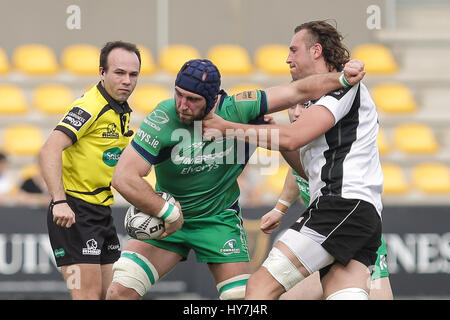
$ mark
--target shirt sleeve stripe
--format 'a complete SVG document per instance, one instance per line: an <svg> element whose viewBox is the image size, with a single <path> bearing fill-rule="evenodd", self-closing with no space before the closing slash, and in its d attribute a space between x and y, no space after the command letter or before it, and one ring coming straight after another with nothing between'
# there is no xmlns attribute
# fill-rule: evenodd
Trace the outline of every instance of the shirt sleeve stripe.
<svg viewBox="0 0 450 320"><path fill-rule="evenodd" d="M77 136L69 129L61 125L59 125L54 129L60 131L66 134L71 139L73 144L77 142Z"/></svg>
<svg viewBox="0 0 450 320"><path fill-rule="evenodd" d="M173 148L166 148L162 149L159 155L155 156L150 153L140 146L133 140L132 142L131 140L131 146L148 162L153 165L159 164L169 158L170 158L171 150Z"/></svg>

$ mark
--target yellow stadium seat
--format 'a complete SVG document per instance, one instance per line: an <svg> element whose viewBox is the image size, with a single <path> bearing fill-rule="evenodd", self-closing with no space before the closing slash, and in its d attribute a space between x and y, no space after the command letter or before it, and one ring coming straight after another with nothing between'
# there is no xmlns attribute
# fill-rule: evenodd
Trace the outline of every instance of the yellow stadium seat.
<svg viewBox="0 0 450 320"><path fill-rule="evenodd" d="M0 114L5 115L23 114L28 111L27 106L25 95L23 91L20 87L13 85L0 85Z"/></svg>
<svg viewBox="0 0 450 320"><path fill-rule="evenodd" d="M132 109L145 114L149 113L162 101L170 98L171 94L168 88L158 85L147 84L138 86L134 91L131 101L131 105Z"/></svg>
<svg viewBox="0 0 450 320"><path fill-rule="evenodd" d="M385 84L379 84L374 87L372 91L372 96L378 110L385 112L392 113L411 113L417 111L417 105L415 100L410 89L404 85L399 83L387 83Z"/></svg>
<svg viewBox="0 0 450 320"><path fill-rule="evenodd" d="M63 67L70 72L80 75L98 75L99 71L99 62L100 50L95 46L87 44L78 44L74 45L70 45L64 49L61 55L61 62Z"/></svg>
<svg viewBox="0 0 450 320"><path fill-rule="evenodd" d="M207 54L208 59L212 61L218 68L221 74L228 75L247 75L252 72L253 67L251 62L250 57L246 49L240 45L228 44L218 45L212 46L209 50Z"/></svg>
<svg viewBox="0 0 450 320"><path fill-rule="evenodd" d="M21 168L20 172L20 176L22 180L27 180L25 179L31 178L39 174L40 174L40 168L39 164L30 164Z"/></svg>
<svg viewBox="0 0 450 320"><path fill-rule="evenodd" d="M227 92L229 96L236 94L246 91L251 91L256 89L260 90L264 89L263 87L257 84L251 83L243 83L239 84L236 84L231 87Z"/></svg>
<svg viewBox="0 0 450 320"><path fill-rule="evenodd" d="M391 148L390 144L387 138L384 130L380 127L379 130L377 138L377 142L379 150L379 152L381 155L385 154L389 152Z"/></svg>
<svg viewBox="0 0 450 320"><path fill-rule="evenodd" d="M46 45L38 44L29 44L20 46L14 50L13 55L13 63L15 67L20 71L28 74L39 75L48 75L57 73L59 71L59 67L56 56L52 49Z"/></svg>
<svg viewBox="0 0 450 320"><path fill-rule="evenodd" d="M34 156L38 155L40 150L43 145L44 141L44 137L42 132L40 128L36 126L30 125L21 124L19 125L12 125L4 128L3 133L3 149L7 154L18 155L32 155Z"/></svg>
<svg viewBox="0 0 450 320"><path fill-rule="evenodd" d="M156 182L157 181L156 179L155 170L151 170L149 174L143 178L154 188L155 188Z"/></svg>
<svg viewBox="0 0 450 320"><path fill-rule="evenodd" d="M201 58L199 51L194 47L189 45L179 44L172 44L160 50L158 57L158 63L161 69L172 74L177 74L185 62L192 59L197 59Z"/></svg>
<svg viewBox="0 0 450 320"><path fill-rule="evenodd" d="M280 194L283 188L285 181L286 176L290 167L290 166L285 164L281 164L280 166L279 164L278 170L273 174L267 175L266 181L266 185L267 187L273 194L278 195Z"/></svg>
<svg viewBox="0 0 450 320"><path fill-rule="evenodd" d="M417 165L413 167L412 172L413 185L422 192L427 193L450 193L450 171L448 167L443 164L439 163L423 163Z"/></svg>
<svg viewBox="0 0 450 320"><path fill-rule="evenodd" d="M362 44L354 48L352 55L352 58L360 60L365 63L365 69L367 73L374 74L391 74L397 72L399 68L396 62L390 49L382 44L367 43L369 44Z"/></svg>
<svg viewBox="0 0 450 320"><path fill-rule="evenodd" d="M137 45L140 52L141 58L141 63L140 74L143 75L149 75L154 74L157 68L156 67L155 61L151 52L149 49L141 45Z"/></svg>
<svg viewBox="0 0 450 320"><path fill-rule="evenodd" d="M431 128L423 124L417 123L408 123L404 124L400 124L394 128L394 146L401 151L406 153L417 154L431 154L437 152L439 148L439 145Z"/></svg>
<svg viewBox="0 0 450 320"><path fill-rule="evenodd" d="M35 88L33 96L33 104L36 109L43 113L51 115L63 114L71 104L73 102L74 98L73 94L70 88L66 86L58 84L48 84L44 85L41 85Z"/></svg>
<svg viewBox="0 0 450 320"><path fill-rule="evenodd" d="M9 72L10 68L8 60L8 57L4 50L1 47L0 50L0 74L5 74Z"/></svg>
<svg viewBox="0 0 450 320"><path fill-rule="evenodd" d="M383 194L404 194L409 191L409 186L404 173L401 167L395 164L389 163L383 163L382 166L383 176L384 174Z"/></svg>
<svg viewBox="0 0 450 320"><path fill-rule="evenodd" d="M288 63L287 65L286 61L287 57L289 53L289 47L285 45L275 44L270 44L268 45L264 45L260 47L256 50L254 58L255 66L260 70L269 74L274 75L290 75Z"/></svg>

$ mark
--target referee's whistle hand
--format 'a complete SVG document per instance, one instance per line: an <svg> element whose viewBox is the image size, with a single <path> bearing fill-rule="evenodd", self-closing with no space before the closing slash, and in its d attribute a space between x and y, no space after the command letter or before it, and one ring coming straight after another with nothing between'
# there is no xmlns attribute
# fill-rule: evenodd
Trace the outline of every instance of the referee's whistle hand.
<svg viewBox="0 0 450 320"><path fill-rule="evenodd" d="M66 204L60 204L62 205L55 206L53 209L53 221L59 226L69 228L75 223L75 215L71 208Z"/></svg>

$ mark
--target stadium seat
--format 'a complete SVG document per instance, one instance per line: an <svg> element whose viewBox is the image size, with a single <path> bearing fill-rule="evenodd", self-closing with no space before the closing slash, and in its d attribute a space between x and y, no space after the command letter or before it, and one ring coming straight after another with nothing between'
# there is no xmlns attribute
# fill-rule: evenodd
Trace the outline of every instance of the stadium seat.
<svg viewBox="0 0 450 320"><path fill-rule="evenodd" d="M95 46L87 44L68 45L63 51L61 55L61 61L63 68L72 73L80 75L98 75L99 71L99 60L100 50Z"/></svg>
<svg viewBox="0 0 450 320"><path fill-rule="evenodd" d="M20 87L13 85L2 84L4 85L0 85L0 114L4 115L8 115L23 114L28 112L27 104L24 92Z"/></svg>
<svg viewBox="0 0 450 320"><path fill-rule="evenodd" d="M154 189L156 184L156 179L155 170L151 170L149 174L143 178L153 187Z"/></svg>
<svg viewBox="0 0 450 320"><path fill-rule="evenodd" d="M40 168L39 164L35 163L27 165L26 165L20 169L20 174L21 180L25 180L33 177L40 173Z"/></svg>
<svg viewBox="0 0 450 320"><path fill-rule="evenodd" d="M158 61L159 67L163 70L172 74L177 74L183 64L188 60L201 58L199 51L194 47L189 45L179 44L172 44L160 50L158 57Z"/></svg>
<svg viewBox="0 0 450 320"><path fill-rule="evenodd" d="M380 127L379 130L377 138L377 143L379 150L380 156L389 152L391 148L390 144L386 136L386 134L383 128Z"/></svg>
<svg viewBox="0 0 450 320"><path fill-rule="evenodd" d="M154 74L157 68L156 67L155 61L151 52L149 49L142 45L138 45L138 48L140 52L141 58L141 63L140 74L143 75L149 75Z"/></svg>
<svg viewBox="0 0 450 320"><path fill-rule="evenodd" d="M137 111L146 115L152 111L156 107L158 103L171 97L169 89L163 86L159 85L145 84L147 85L141 85L136 87L132 96L131 103L132 109Z"/></svg>
<svg viewBox="0 0 450 320"><path fill-rule="evenodd" d="M410 89L404 85L399 83L387 83L376 85L372 90L372 96L378 110L388 113L411 113L417 111L417 106L416 102L413 97L412 93Z"/></svg>
<svg viewBox="0 0 450 320"><path fill-rule="evenodd" d="M384 174L383 194L390 195L406 194L409 190L409 186L402 168L396 164L390 163L383 163L382 166L383 176Z"/></svg>
<svg viewBox="0 0 450 320"><path fill-rule="evenodd" d="M437 152L439 148L439 145L431 128L423 124L417 123L407 123L398 125L394 129L394 146L399 150L406 153L415 154L431 154Z"/></svg>
<svg viewBox="0 0 450 320"><path fill-rule="evenodd" d="M422 192L431 194L434 193L440 194L441 193L450 193L450 171L448 167L443 164L439 163L422 163L417 165L412 168L412 175L413 185Z"/></svg>
<svg viewBox="0 0 450 320"><path fill-rule="evenodd" d="M367 43L369 44L362 44L355 47L352 53L352 58L360 60L365 63L365 71L369 74L391 74L397 72L399 68L396 62L390 49L382 44Z"/></svg>
<svg viewBox="0 0 450 320"><path fill-rule="evenodd" d="M17 125L11 125L4 128L3 133L3 149L7 154L18 155L31 156L29 155L35 156L39 154L40 150L43 145L44 141L44 137L42 132L40 128L36 126L23 124Z"/></svg>
<svg viewBox="0 0 450 320"><path fill-rule="evenodd" d="M287 173L290 167L289 165L284 164L280 164L277 171L275 173L267 175L266 178L266 185L267 189L271 191L274 195L279 195L282 191Z"/></svg>
<svg viewBox="0 0 450 320"><path fill-rule="evenodd" d="M255 67L260 70L271 75L290 75L289 68L286 62L289 52L289 47L285 45L275 44L270 44L268 45L264 45L258 48L255 53L254 58Z"/></svg>
<svg viewBox="0 0 450 320"><path fill-rule="evenodd" d="M1 47L0 50L0 74L5 74L9 72L10 68L8 60L8 57L4 50Z"/></svg>
<svg viewBox="0 0 450 320"><path fill-rule="evenodd" d="M51 48L45 45L39 44L29 44L27 45L23 45L16 48L13 53L13 57L12 61L15 68L22 72L33 75L49 75L57 73L59 71L59 67L56 56Z"/></svg>
<svg viewBox="0 0 450 320"><path fill-rule="evenodd" d="M249 54L245 48L239 45L231 44L222 44L213 46L209 49L207 55L208 59L212 61L218 68L222 75L247 75L251 73L253 68L250 58Z"/></svg>
<svg viewBox="0 0 450 320"><path fill-rule="evenodd" d="M32 103L35 108L42 113L52 115L63 114L71 104L73 102L74 98L73 94L70 88L66 86L58 84L47 84L36 87L33 93L33 98Z"/></svg>
<svg viewBox="0 0 450 320"><path fill-rule="evenodd" d="M243 83L239 84L236 84L229 88L227 92L227 94L231 96L232 95L240 93L246 91L251 91L256 89L260 90L264 89L263 87L257 84L253 83Z"/></svg>

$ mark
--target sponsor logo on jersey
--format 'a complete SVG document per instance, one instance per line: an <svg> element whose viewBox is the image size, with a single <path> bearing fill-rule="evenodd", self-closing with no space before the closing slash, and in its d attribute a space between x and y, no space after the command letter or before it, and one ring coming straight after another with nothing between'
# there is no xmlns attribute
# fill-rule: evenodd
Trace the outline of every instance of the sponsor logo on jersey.
<svg viewBox="0 0 450 320"><path fill-rule="evenodd" d="M102 137L104 138L113 139L117 139L119 138L119 134L116 132L117 128L117 125L114 123L109 123L107 127L107 131L102 133Z"/></svg>
<svg viewBox="0 0 450 320"><path fill-rule="evenodd" d="M232 238L234 239L230 239L224 243L224 244L221 250L220 248L220 252L224 254L224 255L228 255L238 253L240 253L240 249L238 247L236 239Z"/></svg>
<svg viewBox="0 0 450 320"><path fill-rule="evenodd" d="M107 246L107 249L111 251L118 250L120 249L120 244L111 244Z"/></svg>
<svg viewBox="0 0 450 320"><path fill-rule="evenodd" d="M69 111L63 119L62 122L70 126L74 129L78 131L85 125L92 116L90 113L80 107L76 106Z"/></svg>
<svg viewBox="0 0 450 320"><path fill-rule="evenodd" d="M112 167L116 166L122 152L121 148L115 147L105 151L102 158L104 163L109 166Z"/></svg>
<svg viewBox="0 0 450 320"><path fill-rule="evenodd" d="M65 256L65 250L62 248L58 248L60 249L55 249L54 252L55 258L60 258Z"/></svg>
<svg viewBox="0 0 450 320"><path fill-rule="evenodd" d="M100 255L101 251L100 249L97 249L97 242L96 240L92 238L86 242L86 247L82 249L82 254L85 255Z"/></svg>
<svg viewBox="0 0 450 320"><path fill-rule="evenodd" d="M157 109L150 113L149 117L148 115L149 120L159 124L164 124L168 122L169 122L169 117L166 112Z"/></svg>
<svg viewBox="0 0 450 320"><path fill-rule="evenodd" d="M153 136L150 134L140 129L139 129L136 135L135 139L139 139L141 142L145 142L146 143L150 146L155 149L158 147L159 143L158 136Z"/></svg>
<svg viewBox="0 0 450 320"><path fill-rule="evenodd" d="M146 117L144 120L144 123L148 125L157 131L160 131L161 129L161 127L160 127L151 121L149 121Z"/></svg>
<svg viewBox="0 0 450 320"><path fill-rule="evenodd" d="M352 88L350 86L349 88L341 89L335 90L337 91L330 92L327 94L325 95L327 96L331 96L339 100Z"/></svg>
<svg viewBox="0 0 450 320"><path fill-rule="evenodd" d="M236 102L245 101L257 101L257 91L255 90L251 91L246 91L239 93L235 95L235 100Z"/></svg>

